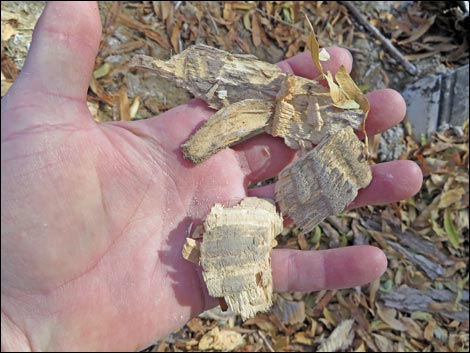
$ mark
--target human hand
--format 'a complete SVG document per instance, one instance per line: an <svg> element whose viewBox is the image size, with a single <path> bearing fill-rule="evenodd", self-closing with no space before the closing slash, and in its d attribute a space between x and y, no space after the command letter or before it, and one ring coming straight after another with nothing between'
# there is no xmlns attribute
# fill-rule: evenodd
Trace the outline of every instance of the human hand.
<svg viewBox="0 0 470 353"><path fill-rule="evenodd" d="M101 27L96 3L85 2L69 3L49 2L36 28L30 52L21 74L2 102L1 139L1 199L2 219L1 242L1 307L2 349L67 350L134 350L141 349L185 324L190 318L217 304L208 294L198 268L182 258L181 251L190 226L200 223L215 203L232 204L248 195L274 198L273 186L247 190L247 185L274 176L293 159L294 153L279 140L266 135L258 136L231 149L225 149L199 166L182 159L180 146L202 122L214 112L196 99L149 120L96 124L86 106L86 95L100 39ZM381 250L369 246L358 246L332 250L308 252L275 249L272 254L273 282L276 291L311 291L355 286L369 282L382 274L386 267L386 258ZM411 196L421 187L421 172L415 164L407 161L397 161L373 166L373 182L361 192L351 207L392 202ZM405 116L405 105L401 97L393 90L382 90L367 95L372 105L366 130L373 134L395 125ZM309 55L302 54L278 64L285 71L309 77L317 76ZM326 68L335 72L341 63L350 69L353 61L344 49L330 48L331 59Z"/></svg>

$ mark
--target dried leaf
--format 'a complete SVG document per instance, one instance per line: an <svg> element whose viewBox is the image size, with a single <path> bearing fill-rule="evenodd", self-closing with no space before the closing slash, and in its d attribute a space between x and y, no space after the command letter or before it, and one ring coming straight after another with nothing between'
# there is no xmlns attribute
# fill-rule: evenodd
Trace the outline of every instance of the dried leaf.
<svg viewBox="0 0 470 353"><path fill-rule="evenodd" d="M293 341L293 343L296 343L311 346L313 343L313 339L310 337L307 336L309 335L305 332L300 331L300 332L295 333Z"/></svg>
<svg viewBox="0 0 470 353"><path fill-rule="evenodd" d="M458 188L446 191L442 194L441 193L441 197L439 201L438 208L447 208L453 204L461 200L462 198L466 193L464 189L462 188Z"/></svg>
<svg viewBox="0 0 470 353"><path fill-rule="evenodd" d="M272 309L272 311L279 319L284 325L290 324L295 325L304 322L305 318L305 303L301 301L301 302L287 300L282 298L283 297L278 296L275 304Z"/></svg>
<svg viewBox="0 0 470 353"><path fill-rule="evenodd" d="M133 102L130 107L130 118L133 119L135 118L139 109L141 103L141 99L140 96L136 96Z"/></svg>
<svg viewBox="0 0 470 353"><path fill-rule="evenodd" d="M361 130L364 135L365 141L364 140L365 145L364 149L366 154L368 149L368 139L366 130L365 126L369 111L370 111L370 105L366 97L359 88L354 82L342 64L336 73L335 78L338 84L345 94L349 99L353 100L359 104L360 109L362 109L364 113L364 117L361 126Z"/></svg>
<svg viewBox="0 0 470 353"><path fill-rule="evenodd" d="M310 33L308 37L307 46L309 49L311 53L313 61L315 65L321 74L322 79L325 76L323 70L323 68L320 62L320 58L319 55L320 51L319 44L316 38L315 32L311 23L307 16L306 17L306 18L308 25L310 29Z"/></svg>
<svg viewBox="0 0 470 353"><path fill-rule="evenodd" d="M199 342L198 349L201 351L226 351L224 352L232 351L236 349L244 344L244 340L242 335L235 331L224 329L220 330L217 326L203 336Z"/></svg>
<svg viewBox="0 0 470 353"><path fill-rule="evenodd" d="M329 58L331 58L329 53L328 52L324 47L323 50L322 48L319 54L319 60L322 61L327 61L331 59Z"/></svg>
<svg viewBox="0 0 470 353"><path fill-rule="evenodd" d="M10 56L6 54L4 50L2 48L1 53L1 72L7 80L13 81L17 78L18 74L18 70L15 64Z"/></svg>
<svg viewBox="0 0 470 353"><path fill-rule="evenodd" d="M130 108L128 96L127 88L124 87L115 95L114 100L114 108L118 108L118 116L114 119L117 120L126 121L130 121Z"/></svg>
<svg viewBox="0 0 470 353"><path fill-rule="evenodd" d="M171 42L173 49L176 53L179 53L180 51L179 45L180 35L180 30L182 26L183 22L182 20L178 20L178 21L174 27L173 28L171 36Z"/></svg>
<svg viewBox="0 0 470 353"><path fill-rule="evenodd" d="M112 67L112 65L108 62L106 62L93 72L93 76L96 80L105 76L111 71Z"/></svg>
<svg viewBox="0 0 470 353"><path fill-rule="evenodd" d="M4 24L3 22L1 25L1 40L4 41L8 41L10 38L18 33L16 29L12 27L9 23Z"/></svg>
<svg viewBox="0 0 470 353"><path fill-rule="evenodd" d="M250 18L251 14L250 12L246 12L243 16L243 23L245 28L250 31L252 30L251 27L251 23Z"/></svg>
<svg viewBox="0 0 470 353"><path fill-rule="evenodd" d="M160 2L161 8L161 16L162 21L165 21L169 16L172 11L173 7L173 5L171 1L162 1Z"/></svg>
<svg viewBox="0 0 470 353"><path fill-rule="evenodd" d="M261 32L260 27L260 23L259 18L257 12L255 12L253 13L252 22L252 36L253 44L257 47L261 44L261 40L260 33Z"/></svg>
<svg viewBox="0 0 470 353"><path fill-rule="evenodd" d="M360 106L356 101L352 100L344 100L334 104L337 107L343 109L356 109L360 108Z"/></svg>
<svg viewBox="0 0 470 353"><path fill-rule="evenodd" d="M450 243L456 248L458 248L460 243L460 237L459 233L455 228L452 218L451 210L447 208L444 213L444 228L448 236Z"/></svg>
<svg viewBox="0 0 470 353"><path fill-rule="evenodd" d="M351 345L354 339L354 331L352 331L352 327L354 323L354 320L350 319L341 322L333 331L327 339L322 341L317 351L320 352L325 352L344 351Z"/></svg>
<svg viewBox="0 0 470 353"><path fill-rule="evenodd" d="M379 349L380 352L392 352L393 350L393 345L391 341L389 339L382 335L376 334L375 333L371 335L373 335L375 344L376 344Z"/></svg>
<svg viewBox="0 0 470 353"><path fill-rule="evenodd" d="M341 65L335 77L338 84L348 98L358 103L360 107L364 112L365 116L365 120L370 109L370 105L366 97L359 88L354 82L348 73L343 65Z"/></svg>
<svg viewBox="0 0 470 353"><path fill-rule="evenodd" d="M325 74L325 80L326 78L330 91L330 95L332 99L332 101L336 104L346 99L342 91L339 86L335 83L332 75L329 71L326 76Z"/></svg>
<svg viewBox="0 0 470 353"><path fill-rule="evenodd" d="M399 45L402 45L410 43L415 41L425 34L425 32L426 34L432 25L433 25L436 18L436 15L435 15L425 21L420 27L413 31L411 36L408 38L404 40L398 42Z"/></svg>
<svg viewBox="0 0 470 353"><path fill-rule="evenodd" d="M382 309L380 305L377 304L377 313L381 320L385 322L387 324L394 330L400 331L404 331L407 329L405 325L401 322L395 318L396 314L396 310L387 308Z"/></svg>

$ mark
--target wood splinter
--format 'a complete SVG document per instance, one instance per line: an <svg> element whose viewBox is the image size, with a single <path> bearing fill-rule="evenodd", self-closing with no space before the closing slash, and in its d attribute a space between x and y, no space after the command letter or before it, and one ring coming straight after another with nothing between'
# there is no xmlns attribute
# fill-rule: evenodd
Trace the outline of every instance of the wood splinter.
<svg viewBox="0 0 470 353"><path fill-rule="evenodd" d="M272 202L252 197L247 197L241 201L239 205L229 208L223 208L220 204L216 204L211 210L204 223L203 241L199 244L193 238L187 238L183 251L183 257L188 260L201 265L203 269L203 277L211 296L224 299L228 306L235 312L240 314L243 320L253 317L256 313L268 310L272 304L272 281L270 251L276 244L275 237L283 230L283 221Z"/></svg>

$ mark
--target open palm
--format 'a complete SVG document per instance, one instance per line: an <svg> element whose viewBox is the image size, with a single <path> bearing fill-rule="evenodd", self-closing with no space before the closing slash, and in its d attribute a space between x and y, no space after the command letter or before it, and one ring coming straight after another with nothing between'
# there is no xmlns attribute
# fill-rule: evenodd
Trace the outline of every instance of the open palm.
<svg viewBox="0 0 470 353"><path fill-rule="evenodd" d="M215 203L234 204L247 195L273 198L273 185L247 191L248 184L274 176L293 159L294 152L285 147L281 140L266 136L259 136L232 149L226 149L199 166L182 159L180 145L212 113L203 102L196 100L146 121L96 124L86 106L86 94L101 34L98 10L95 3L64 3L50 2L36 28L29 56L20 76L2 102L1 139L1 180L2 196L1 267L2 349L94 350L139 349L181 326L193 316L217 304L207 294L199 269L181 257L182 245L191 228L201 222ZM364 246L317 252L275 250L272 255L274 286L277 291L306 291L348 287L369 282L385 271L386 260L382 252L376 248ZM400 161L374 166L372 184L362 191L351 207L395 201L413 195L421 186L421 172L412 162ZM405 107L402 98L392 90L382 90L369 95L372 106L368 129L372 133L381 131L399 122L404 116ZM317 76L310 59L306 54L278 64L283 70L308 77ZM353 62L347 52L338 48L330 48L329 70L334 71L341 63L350 68Z"/></svg>

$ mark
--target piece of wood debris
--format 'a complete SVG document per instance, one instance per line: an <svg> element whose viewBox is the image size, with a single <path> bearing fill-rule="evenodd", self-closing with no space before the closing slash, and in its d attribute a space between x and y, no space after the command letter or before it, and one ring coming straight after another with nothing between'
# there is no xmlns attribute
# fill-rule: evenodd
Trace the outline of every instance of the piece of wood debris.
<svg viewBox="0 0 470 353"><path fill-rule="evenodd" d="M310 149L325 137L347 126L351 126L355 129L359 129L365 113L360 109L341 109L332 101L329 88L322 86L319 82L281 72L277 66L257 59L250 55L237 55L204 45L197 44L174 56L167 62L141 55L134 56L129 66L148 70L172 81L190 92L196 97L205 100L210 107L218 110L183 147L184 156L196 163L200 163L222 149L243 141L247 138L263 132L282 137L288 146L295 149Z"/></svg>
<svg viewBox="0 0 470 353"><path fill-rule="evenodd" d="M403 312L412 313L420 311L425 312L437 312L445 317L462 322L468 321L469 316L468 305L454 305L449 303L454 303L458 295L448 290L429 289L425 291L413 288L403 286L399 288L395 288L390 294L381 295L384 305L399 310ZM462 294L462 301L468 302L468 292Z"/></svg>
<svg viewBox="0 0 470 353"><path fill-rule="evenodd" d="M226 108L220 110L216 113L208 120L203 129L198 130L188 141L181 146L185 156L189 156L192 161L196 163L202 162L209 156L229 146L262 132L269 123L274 108L272 102L255 99L248 99L230 105ZM206 131L211 131L211 135L209 138Z"/></svg>
<svg viewBox="0 0 470 353"><path fill-rule="evenodd" d="M199 265L200 255L200 245L195 239L191 238L187 238L183 248L182 254L185 259L197 265Z"/></svg>
<svg viewBox="0 0 470 353"><path fill-rule="evenodd" d="M370 168L367 162L361 158L362 144L349 126L348 127L339 131L322 142L314 149L292 163L281 172L276 187L276 199L283 214L291 217L297 225L305 233L310 231L325 218L331 215L336 215L343 211L354 199L357 195L358 189L366 187L370 183L372 176Z"/></svg>
<svg viewBox="0 0 470 353"><path fill-rule="evenodd" d="M430 259L420 254L408 250L408 249L393 241L387 241L388 245L396 251L397 253L411 261L415 266L421 270L432 280L434 280L439 277L444 276L446 272L444 267Z"/></svg>
<svg viewBox="0 0 470 353"><path fill-rule="evenodd" d="M241 201L239 205L229 208L224 208L219 204L214 205L204 223L204 231L199 260L203 269L203 277L207 286L209 294L214 297L223 297L233 311L240 314L243 320L252 317L257 313L268 310L272 304L272 281L270 251L276 244L275 238L283 229L283 219L276 211L274 204L267 200L249 197ZM192 245L188 241L194 243L193 239L188 238L183 254L187 259L191 258L186 254L195 254L189 249Z"/></svg>

